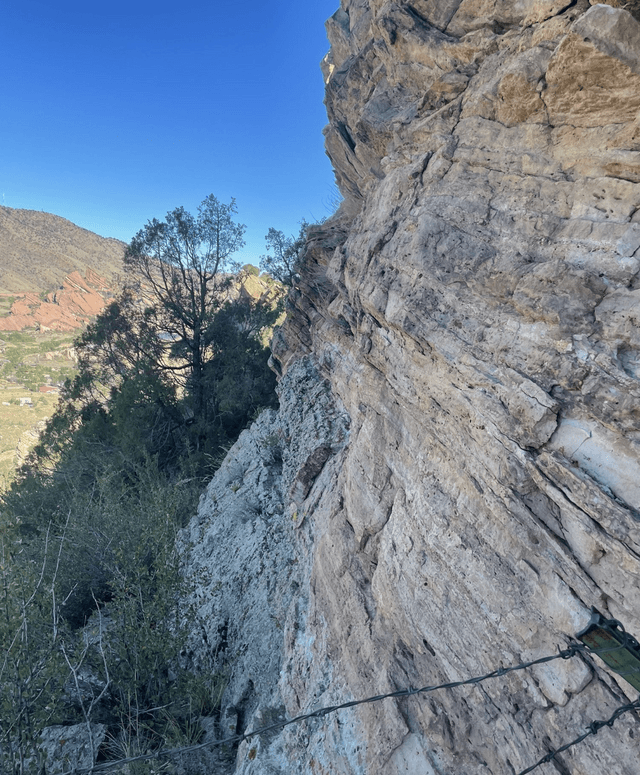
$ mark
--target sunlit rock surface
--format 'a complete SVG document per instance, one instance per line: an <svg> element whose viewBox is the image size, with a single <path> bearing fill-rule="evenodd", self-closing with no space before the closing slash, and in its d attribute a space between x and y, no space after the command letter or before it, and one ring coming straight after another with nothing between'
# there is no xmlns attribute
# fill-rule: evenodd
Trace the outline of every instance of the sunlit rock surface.
<svg viewBox="0 0 640 775"><path fill-rule="evenodd" d="M413 0L346 0L327 25L333 49L323 63L329 121L325 140L346 202L335 218L313 230L286 324L274 343L274 363L281 373L282 408L245 433L212 484L189 531L192 569L205 577L198 604L209 629L194 639L194 652L217 649L231 671L221 717L241 731L318 707L406 687L458 680L552 653L587 623L592 605L640 637L640 26L637 2L624 8L558 0ZM626 682L589 659L574 657L463 689L352 708L241 744L233 773L505 775L519 772L637 695ZM629 715L537 770L543 775L640 774L637 719Z"/></svg>

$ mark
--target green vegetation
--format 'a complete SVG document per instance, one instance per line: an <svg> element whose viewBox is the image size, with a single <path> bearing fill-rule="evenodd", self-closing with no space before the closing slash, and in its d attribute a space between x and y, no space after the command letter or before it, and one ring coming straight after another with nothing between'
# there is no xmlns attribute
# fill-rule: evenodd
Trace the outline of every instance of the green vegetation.
<svg viewBox="0 0 640 775"><path fill-rule="evenodd" d="M15 296L4 295L0 295L0 317L4 317L8 315L15 300Z"/></svg>
<svg viewBox="0 0 640 775"><path fill-rule="evenodd" d="M108 725L108 745L116 755L127 750L139 753L162 748L169 738L178 744L193 735L189 731L200 716L212 713L225 679L216 672L195 676L180 665L179 658L195 615L179 601L188 590L180 572L174 534L197 501L196 480L180 487L169 487L152 460L136 468L137 482L126 484L112 463L94 469L95 481L88 491L69 481L63 488L51 484L49 491L28 491L27 503L52 517L48 525L25 524L11 507L5 510L0 540L0 640L3 656L0 667L0 772L38 772L37 734L44 726L92 721Z"/></svg>
<svg viewBox="0 0 640 775"><path fill-rule="evenodd" d="M195 630L194 612L184 607L189 587L181 574L175 544L176 534L194 512L200 492L227 448L260 408L276 405L275 378L268 367L265 337L282 312L282 288L260 280L251 270L233 276L232 254L242 243L243 227L233 222L234 204L224 205L209 196L195 217L178 208L162 222L152 220L133 240L127 252L131 284L75 342L76 373L63 387L61 400L29 456L0 501L0 652L6 656L0 662L0 771L21 774L38 770L37 734L46 725L100 722L109 730L99 755L108 759L198 741L198 717L214 713L225 679L211 669L195 676L181 663L188 632ZM25 334L11 334L5 350L12 369L34 367L42 354ZM135 773L152 773L151 764L139 763ZM14 349L23 348L19 362Z"/></svg>
<svg viewBox="0 0 640 775"><path fill-rule="evenodd" d="M145 312L147 317L141 330L155 334L161 332L172 341L171 354L174 358L171 364L156 358L155 362L165 371L171 370L190 394L195 415L207 424L209 403L206 399L205 366L211 360L216 344L209 330L215 314L229 303L233 280L229 271L235 268L230 257L245 244L243 237L245 226L232 221L236 211L235 200L226 206L211 195L201 203L196 218L181 207L167 214L165 221L152 220L133 239L125 254L125 265L141 277L140 290L146 289L151 303ZM155 344L152 338L147 340L150 347Z"/></svg>
<svg viewBox="0 0 640 775"><path fill-rule="evenodd" d="M28 390L37 391L42 384L63 384L66 379L74 374L75 364L71 351L73 344L73 337L69 334L49 332L43 334L32 331L23 331L19 332L3 332L0 339L0 389L5 386L19 384Z"/></svg>
<svg viewBox="0 0 640 775"><path fill-rule="evenodd" d="M300 229L297 236L286 237L282 231L270 228L265 238L268 253L260 257L260 267L281 283L288 287L292 285L295 274L298 270L306 240L307 231L310 224L303 220L300 225Z"/></svg>
<svg viewBox="0 0 640 775"><path fill-rule="evenodd" d="M25 392L23 388L11 387L0 390L0 396L2 400L0 404L0 493L14 477L16 472L18 449L22 455L26 455L30 447L36 442L37 434L37 428L51 416L55 410L59 398L58 394L37 394ZM33 405L20 405L20 399L29 397L33 401Z"/></svg>
<svg viewBox="0 0 640 775"><path fill-rule="evenodd" d="M76 373L76 363L73 347L73 339L71 334L52 332L23 331L19 332L1 332L0 337L0 493L13 478L17 463L17 451L19 446L21 454L25 454L34 428L53 414L59 398L57 393L40 393L39 388L44 385L61 386ZM32 406L20 406L20 399L31 399Z"/></svg>

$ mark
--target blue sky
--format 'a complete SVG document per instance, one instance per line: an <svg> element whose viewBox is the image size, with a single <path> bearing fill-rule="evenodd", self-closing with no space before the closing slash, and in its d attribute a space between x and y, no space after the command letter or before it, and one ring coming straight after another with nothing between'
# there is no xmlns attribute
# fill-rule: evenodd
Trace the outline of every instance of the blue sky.
<svg viewBox="0 0 640 775"><path fill-rule="evenodd" d="M323 23L337 8L340 0L245 0L239 3L217 0L126 0L23 0L5 4L0 19L0 193L5 206L53 212L97 233L127 241L150 219L181 205L192 211L211 192L224 202L237 198L238 220L247 225L247 245L239 259L257 262L269 226L294 234L301 219L316 220L330 213L334 177L323 147L322 128L326 122L320 61L329 48Z"/></svg>

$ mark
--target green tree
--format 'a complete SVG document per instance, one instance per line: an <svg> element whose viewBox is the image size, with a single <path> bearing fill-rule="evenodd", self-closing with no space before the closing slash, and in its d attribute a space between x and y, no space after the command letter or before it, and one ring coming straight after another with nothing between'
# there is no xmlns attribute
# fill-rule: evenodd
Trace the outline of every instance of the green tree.
<svg viewBox="0 0 640 775"><path fill-rule="evenodd" d="M283 232L272 227L269 230L265 238L268 253L260 257L260 268L267 272L284 285L288 287L292 285L295 274L299 266L306 240L307 230L309 225L304 219L301 223L298 235L286 237Z"/></svg>
<svg viewBox="0 0 640 775"><path fill-rule="evenodd" d="M168 214L166 221L147 224L128 248L127 260L137 279L77 338L78 374L64 388L59 406L29 459L0 501L0 653L0 757L9 750L27 757L42 726L57 720L67 724L94 719L107 723L113 746L152 748L182 729L194 728L194 718L213 711L221 686L219 677L197 678L180 669L178 655L184 645L184 621L194 614L180 608L185 590L175 546L176 532L194 512L205 469L219 445L233 441L258 409L275 404L275 376L268 367L267 335L282 311L282 288L274 283L265 284L248 268L240 278L230 275L232 253L242 242L243 227L232 222L235 204L222 205L209 196L195 219L181 208ZM83 673L87 668L98 680L85 691ZM60 702L47 699L51 689Z"/></svg>
<svg viewBox="0 0 640 775"><path fill-rule="evenodd" d="M278 292L266 298L256 299L249 296L242 296L224 305L215 316L207 330L207 337L211 343L213 356L206 365L204 376L207 399L210 403L209 417L214 421L227 439L235 439L259 409L277 405L275 373L267 366L270 352L265 340L265 333L271 330L282 313L282 294Z"/></svg>
<svg viewBox="0 0 640 775"><path fill-rule="evenodd" d="M197 216L193 216L181 207L169 212L163 222L154 219L138 232L126 250L124 263L140 278L139 290L149 301L148 315L152 318L156 331L173 344L174 361L164 363L163 368L179 376L192 397L194 412L206 422L206 408L203 375L204 368L210 354L206 331L215 313L226 300L232 279L228 273L233 269L231 258L244 244L245 226L234 221L237 211L234 198L229 204L224 204L211 194L199 206Z"/></svg>

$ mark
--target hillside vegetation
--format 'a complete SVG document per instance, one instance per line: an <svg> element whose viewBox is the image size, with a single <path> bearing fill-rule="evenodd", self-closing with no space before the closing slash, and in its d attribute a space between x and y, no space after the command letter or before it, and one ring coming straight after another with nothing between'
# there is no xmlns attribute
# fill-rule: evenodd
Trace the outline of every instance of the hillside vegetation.
<svg viewBox="0 0 640 775"><path fill-rule="evenodd" d="M125 244L115 239L101 237L77 226L64 218L43 212L0 207L0 294L10 294L18 292L45 292L61 286L66 276L77 270L84 278L88 269L111 281L122 271Z"/></svg>
<svg viewBox="0 0 640 775"><path fill-rule="evenodd" d="M38 426L52 415L59 400L59 390L66 379L75 375L76 361L72 335L52 332L42 333L31 331L5 332L0 335L0 491L14 478L16 468L22 461L38 438Z"/></svg>
<svg viewBox="0 0 640 775"><path fill-rule="evenodd" d="M195 675L183 661L187 635L200 625L184 600L188 591L180 570L175 537L194 512L200 492L236 437L263 408L276 407L275 376L268 366L270 334L283 313L284 291L280 284L250 265L241 269L229 259L243 244L244 225L234 223L235 203L224 205L212 196L204 200L196 219L179 207L163 222L151 221L132 242L126 253L129 283L74 342L72 355L78 357L73 377L63 385L59 403L0 501L0 649L6 656L0 667L0 770L24 774L53 756L40 737L44 729L81 726L92 749L103 761L201 739L200 717L214 715L225 676L208 668ZM61 336L54 351L51 338L22 333L7 335L4 355L7 391L20 379L25 390L67 368L58 356L70 344ZM34 413L42 406L9 407ZM142 764L137 772L156 772Z"/></svg>
<svg viewBox="0 0 640 775"><path fill-rule="evenodd" d="M106 239L77 226L63 218L48 213L0 207L0 491L12 480L16 469L37 439L39 425L53 414L59 397L56 391L75 371L74 337L103 306L112 294L122 270L125 245L116 239ZM105 278L95 289L86 279Z"/></svg>

